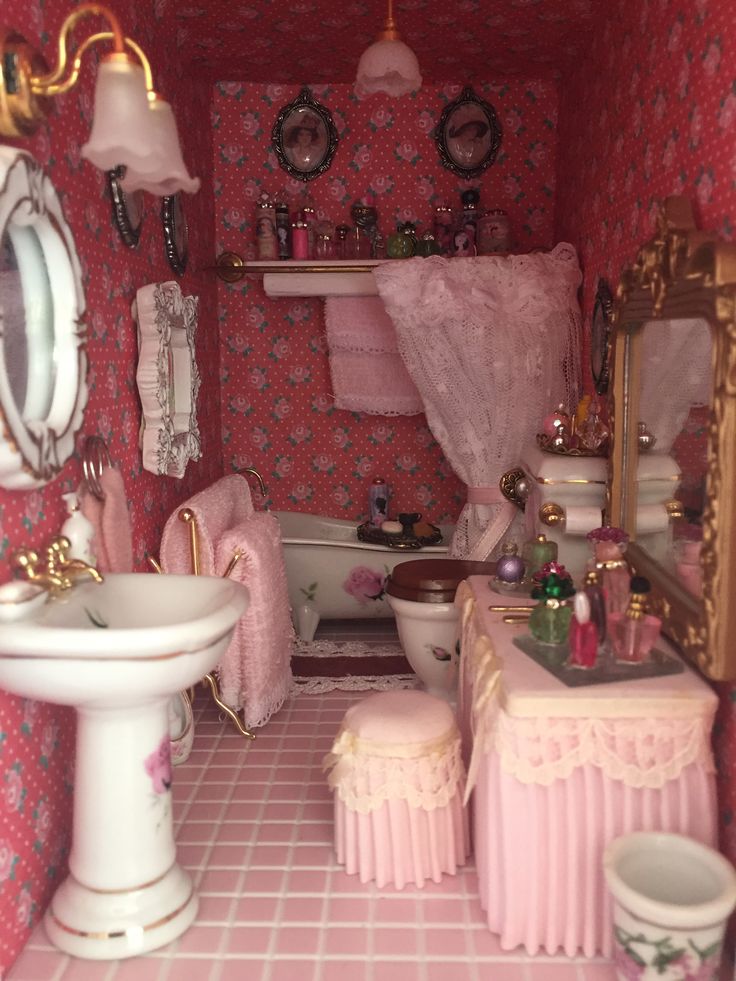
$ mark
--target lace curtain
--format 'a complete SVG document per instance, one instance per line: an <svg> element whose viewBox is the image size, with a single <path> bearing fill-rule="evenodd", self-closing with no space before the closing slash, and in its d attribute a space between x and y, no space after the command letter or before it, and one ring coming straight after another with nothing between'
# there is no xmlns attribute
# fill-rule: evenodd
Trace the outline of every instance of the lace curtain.
<svg viewBox="0 0 736 981"><path fill-rule="evenodd" d="M440 257L420 258L378 266L374 272L380 295L396 327L399 351L422 398L429 426L456 474L469 486L477 502L464 504L449 553L455 558L484 559L490 557L520 512L500 495L498 484L503 472L518 464L522 448L534 441L544 415L560 403L575 408L579 394L580 309L576 298L581 276L574 247L561 243L548 253L473 258L460 262Z"/></svg>

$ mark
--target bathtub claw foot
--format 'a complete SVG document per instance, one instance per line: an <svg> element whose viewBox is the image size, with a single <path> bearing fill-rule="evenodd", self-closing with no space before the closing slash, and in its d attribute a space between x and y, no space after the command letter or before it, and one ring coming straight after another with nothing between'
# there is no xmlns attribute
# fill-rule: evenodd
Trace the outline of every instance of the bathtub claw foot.
<svg viewBox="0 0 736 981"><path fill-rule="evenodd" d="M320 619L320 615L316 605L312 601L308 600L298 606L295 611L296 617L296 628L300 639L305 642L312 642L314 638Z"/></svg>

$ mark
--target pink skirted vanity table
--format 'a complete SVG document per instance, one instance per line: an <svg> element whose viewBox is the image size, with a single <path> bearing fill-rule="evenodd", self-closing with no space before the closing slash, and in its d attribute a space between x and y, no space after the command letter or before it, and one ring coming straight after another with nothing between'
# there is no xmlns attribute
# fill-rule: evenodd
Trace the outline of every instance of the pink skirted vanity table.
<svg viewBox="0 0 736 981"><path fill-rule="evenodd" d="M458 712L472 791L471 821L480 895L489 925L506 951L521 945L530 953L563 951L568 955L611 954L611 910L600 861L605 845L616 836L635 830L665 830L685 834L713 846L717 839L716 792L710 738L717 696L689 667L674 675L569 688L514 645L513 638L529 631L527 624L504 624L503 615L488 608L519 602L492 590L487 577L473 576L460 585L455 599L461 614L461 671ZM669 648L663 639L657 647Z"/></svg>

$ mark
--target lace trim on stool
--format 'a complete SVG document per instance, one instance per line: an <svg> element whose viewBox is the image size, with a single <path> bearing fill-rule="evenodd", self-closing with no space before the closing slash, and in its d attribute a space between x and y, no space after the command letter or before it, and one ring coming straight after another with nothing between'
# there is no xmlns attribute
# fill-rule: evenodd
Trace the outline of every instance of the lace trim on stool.
<svg viewBox="0 0 736 981"><path fill-rule="evenodd" d="M405 800L412 807L430 811L446 806L458 791L463 792L465 774L460 752L460 739L457 733L450 746L442 752L430 753L420 758L408 759L404 758L367 756L352 752L347 744L325 757L325 768L332 768L327 782L348 809L366 814L376 810L387 800Z"/></svg>

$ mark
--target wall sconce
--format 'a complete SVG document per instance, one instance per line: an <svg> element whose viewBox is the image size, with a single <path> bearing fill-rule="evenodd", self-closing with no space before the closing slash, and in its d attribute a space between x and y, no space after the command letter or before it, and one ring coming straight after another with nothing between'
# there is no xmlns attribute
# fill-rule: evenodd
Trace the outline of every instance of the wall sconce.
<svg viewBox="0 0 736 981"><path fill-rule="evenodd" d="M66 18L59 33L57 67L50 73L42 55L19 34L11 30L0 31L0 135L12 137L29 137L36 131L49 112L51 98L69 91L78 82L83 54L96 43L113 41L113 51L102 56L97 72L92 129L88 140L81 149L82 156L103 171L126 168L120 183L126 192L143 190L158 196L169 196L181 191L194 194L200 187L199 179L190 177L183 160L174 115L170 105L154 91L150 65L139 44L123 35L120 23L113 12L101 4L87 3L79 6ZM108 23L110 30L94 34L84 40L70 56L68 49L68 37L79 21L89 15L102 16Z"/></svg>
<svg viewBox="0 0 736 981"><path fill-rule="evenodd" d="M354 92L359 99L375 93L385 93L393 97L398 97L420 89L422 82L418 61L415 54L400 38L393 16L393 0L388 0L388 11L383 31L379 34L375 42L365 50L359 62Z"/></svg>

